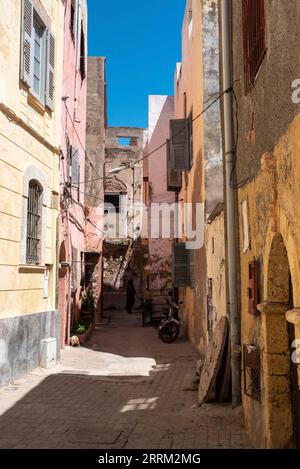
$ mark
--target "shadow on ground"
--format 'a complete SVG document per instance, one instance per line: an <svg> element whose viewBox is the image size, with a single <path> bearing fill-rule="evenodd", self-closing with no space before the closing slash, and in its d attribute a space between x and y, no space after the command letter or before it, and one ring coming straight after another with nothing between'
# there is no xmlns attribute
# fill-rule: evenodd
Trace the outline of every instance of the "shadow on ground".
<svg viewBox="0 0 300 469"><path fill-rule="evenodd" d="M229 405L206 405L201 408L197 407L196 394L193 385L196 357L195 353L187 342L182 340L170 345L163 344L157 339L156 331L150 328L140 329L138 317L128 319L123 316L115 316L110 322L110 326L94 333L87 348L69 349L64 352L59 373L52 374L43 379L34 378L33 388L25 394L24 385L12 386L0 391L2 400L7 395L11 402L11 408L6 408L0 419L0 448L117 448L161 449L237 448L248 447L241 425L241 409L232 410Z"/></svg>

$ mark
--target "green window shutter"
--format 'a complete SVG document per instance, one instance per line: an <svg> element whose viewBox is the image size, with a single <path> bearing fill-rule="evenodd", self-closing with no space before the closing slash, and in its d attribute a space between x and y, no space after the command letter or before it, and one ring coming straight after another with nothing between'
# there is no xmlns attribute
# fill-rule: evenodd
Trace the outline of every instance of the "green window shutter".
<svg viewBox="0 0 300 469"><path fill-rule="evenodd" d="M21 36L22 40L21 45L21 80L25 83L30 87L32 87L33 53L33 5L32 0L23 0L22 5L22 27Z"/></svg>
<svg viewBox="0 0 300 469"><path fill-rule="evenodd" d="M190 251L186 249L185 243L173 243L173 261L172 265L173 273L173 283L174 287L187 287L191 286L190 263Z"/></svg>
<svg viewBox="0 0 300 469"><path fill-rule="evenodd" d="M182 175L181 171L177 171L173 169L172 170L171 157L171 144L170 140L167 140L166 150L167 152L167 190L170 191L180 191L182 183Z"/></svg>
<svg viewBox="0 0 300 469"><path fill-rule="evenodd" d="M54 106L55 76L55 39L51 32L47 29L47 36L46 47L47 51L46 58L46 105L49 109L54 110Z"/></svg>
<svg viewBox="0 0 300 469"><path fill-rule="evenodd" d="M170 121L170 128L171 150L171 166L173 170L182 171L188 171L190 168L190 157L189 153L190 146L189 127L189 123L188 119L174 119Z"/></svg>

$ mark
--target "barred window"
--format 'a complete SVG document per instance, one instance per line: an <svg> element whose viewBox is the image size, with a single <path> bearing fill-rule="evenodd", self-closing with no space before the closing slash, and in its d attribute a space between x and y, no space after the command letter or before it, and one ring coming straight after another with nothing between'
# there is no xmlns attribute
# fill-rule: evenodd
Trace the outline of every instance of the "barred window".
<svg viewBox="0 0 300 469"><path fill-rule="evenodd" d="M242 0L243 8L243 32L244 54L244 65L245 87L245 92L247 93L253 83L262 61L265 55L266 50L265 39L265 21L264 0Z"/></svg>
<svg viewBox="0 0 300 469"><path fill-rule="evenodd" d="M35 181L30 181L29 186L29 190L27 210L27 236L26 255L26 259L28 264L39 264L40 236L41 228L40 230L41 218L42 204L41 200L42 190L39 184Z"/></svg>

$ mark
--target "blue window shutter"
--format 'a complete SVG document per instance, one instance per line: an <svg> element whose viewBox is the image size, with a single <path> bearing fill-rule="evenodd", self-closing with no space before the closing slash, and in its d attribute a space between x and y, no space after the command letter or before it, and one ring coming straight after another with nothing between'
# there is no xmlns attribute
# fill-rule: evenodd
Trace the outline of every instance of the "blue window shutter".
<svg viewBox="0 0 300 469"><path fill-rule="evenodd" d="M51 32L48 29L46 33L47 34L46 41L46 52L47 50L46 59L46 85L45 89L46 97L46 105L49 109L54 110L54 102L55 80L55 39Z"/></svg>
<svg viewBox="0 0 300 469"><path fill-rule="evenodd" d="M21 80L25 83L30 87L32 87L33 65L33 5L32 0L23 0L22 5L22 13L21 50Z"/></svg>

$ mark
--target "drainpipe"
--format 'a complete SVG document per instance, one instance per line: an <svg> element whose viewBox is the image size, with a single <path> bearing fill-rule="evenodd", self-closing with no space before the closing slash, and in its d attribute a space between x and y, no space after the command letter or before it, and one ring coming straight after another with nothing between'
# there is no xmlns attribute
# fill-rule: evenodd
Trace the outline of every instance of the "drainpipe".
<svg viewBox="0 0 300 469"><path fill-rule="evenodd" d="M241 401L241 388L240 343L240 321L238 309L237 294L237 256L236 252L237 240L236 230L235 191L231 187L231 176L233 168L233 160L235 149L233 119L232 93L226 93L223 100L224 124L225 167L226 181L226 203L227 225L227 252L228 274L229 302L230 326L231 360L232 390L232 404L234 408L239 405ZM231 45L230 22L231 0L221 0L221 7L222 43L222 61L223 83L223 90L231 88L233 84L232 78L231 61Z"/></svg>

